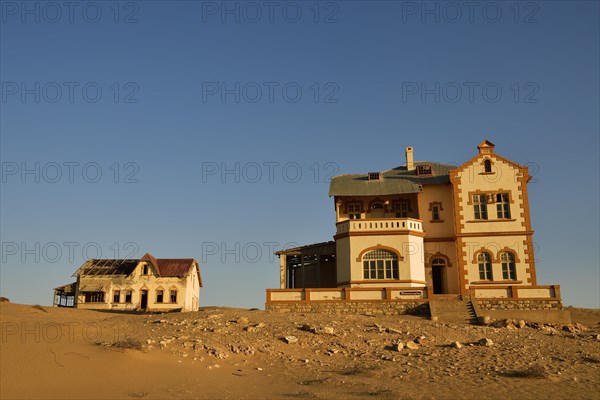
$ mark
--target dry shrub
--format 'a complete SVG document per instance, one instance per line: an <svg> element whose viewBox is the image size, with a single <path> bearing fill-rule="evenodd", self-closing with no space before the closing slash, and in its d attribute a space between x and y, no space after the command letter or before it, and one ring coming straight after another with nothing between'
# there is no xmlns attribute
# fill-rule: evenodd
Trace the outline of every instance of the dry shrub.
<svg viewBox="0 0 600 400"><path fill-rule="evenodd" d="M40 305L38 304L36 304L31 307L33 308L47 313L48 311Z"/></svg>

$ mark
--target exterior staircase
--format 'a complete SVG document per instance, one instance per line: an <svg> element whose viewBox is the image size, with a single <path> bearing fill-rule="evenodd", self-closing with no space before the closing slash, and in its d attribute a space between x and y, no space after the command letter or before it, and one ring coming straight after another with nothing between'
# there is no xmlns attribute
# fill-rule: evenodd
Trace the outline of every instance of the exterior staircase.
<svg viewBox="0 0 600 400"><path fill-rule="evenodd" d="M442 322L449 323L465 324L477 323L477 316L470 300L469 299L465 299L460 295L434 295L430 302L430 310L432 319Z"/></svg>

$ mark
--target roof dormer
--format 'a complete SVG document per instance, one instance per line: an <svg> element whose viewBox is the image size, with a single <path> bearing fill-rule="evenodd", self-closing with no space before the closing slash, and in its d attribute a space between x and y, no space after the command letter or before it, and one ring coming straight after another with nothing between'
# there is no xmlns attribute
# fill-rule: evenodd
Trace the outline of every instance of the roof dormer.
<svg viewBox="0 0 600 400"><path fill-rule="evenodd" d="M380 180L381 176L380 172L369 172L368 175L368 180L371 181L376 180Z"/></svg>
<svg viewBox="0 0 600 400"><path fill-rule="evenodd" d="M432 166L429 164L418 164L416 170L417 176L431 176L433 175Z"/></svg>

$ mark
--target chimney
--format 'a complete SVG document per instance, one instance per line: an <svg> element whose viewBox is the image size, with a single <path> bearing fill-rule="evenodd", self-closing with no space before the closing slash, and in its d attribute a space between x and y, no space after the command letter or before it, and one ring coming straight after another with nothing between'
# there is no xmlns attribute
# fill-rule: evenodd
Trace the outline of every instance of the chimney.
<svg viewBox="0 0 600 400"><path fill-rule="evenodd" d="M407 146L405 150L406 160L406 166L408 171L411 171L415 169L414 164L413 153L413 149L410 145L408 148Z"/></svg>

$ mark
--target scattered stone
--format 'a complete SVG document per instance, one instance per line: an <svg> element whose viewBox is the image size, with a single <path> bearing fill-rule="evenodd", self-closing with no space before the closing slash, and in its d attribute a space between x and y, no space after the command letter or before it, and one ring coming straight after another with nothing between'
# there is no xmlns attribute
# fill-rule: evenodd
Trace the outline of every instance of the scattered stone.
<svg viewBox="0 0 600 400"><path fill-rule="evenodd" d="M422 335L415 339L415 342L422 345L426 344L428 341L426 337Z"/></svg>
<svg viewBox="0 0 600 400"><path fill-rule="evenodd" d="M452 343L451 346L457 349L461 349L463 347L461 343L457 341L456 341Z"/></svg>
<svg viewBox="0 0 600 400"><path fill-rule="evenodd" d="M493 345L493 341L491 339L487 338L483 338L478 341L478 343L479 345L489 347Z"/></svg>
<svg viewBox="0 0 600 400"><path fill-rule="evenodd" d="M406 348L411 350L415 350L419 348L418 344L411 340L412 341L408 341L405 346Z"/></svg>
<svg viewBox="0 0 600 400"><path fill-rule="evenodd" d="M526 322L523 320L519 320L518 322L518 326L521 330L522 329L526 327Z"/></svg>
<svg viewBox="0 0 600 400"><path fill-rule="evenodd" d="M402 332L403 331L399 330L392 328L387 328L387 332L390 333L402 334Z"/></svg>
<svg viewBox="0 0 600 400"><path fill-rule="evenodd" d="M299 339L294 336L286 336L283 338L286 343L289 344L297 343Z"/></svg>
<svg viewBox="0 0 600 400"><path fill-rule="evenodd" d="M244 327L243 329L248 332L254 332L261 328L263 328L266 326L265 324L261 322L261 323L254 324Z"/></svg>
<svg viewBox="0 0 600 400"><path fill-rule="evenodd" d="M314 326L307 324L305 324L300 327L301 330L310 332L314 334L326 334L333 335L335 332L333 327L327 326Z"/></svg>
<svg viewBox="0 0 600 400"><path fill-rule="evenodd" d="M399 342L393 346L394 350L400 352L398 351L402 351L405 346L405 343L401 342Z"/></svg>

